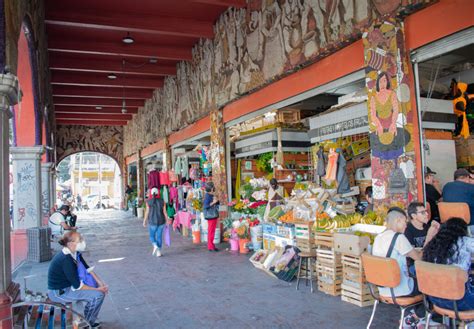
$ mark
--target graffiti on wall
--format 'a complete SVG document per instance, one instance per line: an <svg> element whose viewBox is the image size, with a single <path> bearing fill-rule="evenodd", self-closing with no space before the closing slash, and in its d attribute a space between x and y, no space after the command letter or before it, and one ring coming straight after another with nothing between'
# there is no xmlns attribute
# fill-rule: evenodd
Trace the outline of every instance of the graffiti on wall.
<svg viewBox="0 0 474 329"><path fill-rule="evenodd" d="M368 95L368 108L371 151L373 196L377 206L395 204L404 205L416 198L416 181L414 152L413 145L413 127L414 115L411 109L411 99L409 84L409 69L405 47L403 23L398 18L390 18L374 24L363 36L366 68L366 84Z"/></svg>
<svg viewBox="0 0 474 329"><path fill-rule="evenodd" d="M99 152L110 156L116 160L122 169L123 155L123 128L116 126L87 126L65 125L61 125L57 127L56 146L58 162L60 161L69 155L79 152L86 151Z"/></svg>
<svg viewBox="0 0 474 329"><path fill-rule="evenodd" d="M176 76L166 78L163 88L156 91L153 97L124 129L124 152L127 156L165 136L194 122L218 108L297 69L332 53L361 37L361 31L366 29L378 18L385 15L397 13L406 14L413 10L418 9L434 1L430 0L280 0L249 0L246 9L229 9L220 16L214 27L214 40L202 39L192 49L192 62L179 62Z"/></svg>

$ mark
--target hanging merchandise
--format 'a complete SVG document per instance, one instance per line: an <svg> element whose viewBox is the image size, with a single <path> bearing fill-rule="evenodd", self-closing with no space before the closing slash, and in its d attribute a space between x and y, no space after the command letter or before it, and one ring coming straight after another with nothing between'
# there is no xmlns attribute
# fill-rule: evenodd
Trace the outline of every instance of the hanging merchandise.
<svg viewBox="0 0 474 329"><path fill-rule="evenodd" d="M326 170L326 176L324 177L326 181L331 182L335 180L336 178L337 168L337 164L338 154L335 150L334 148L331 148L329 152L328 158L328 162Z"/></svg>
<svg viewBox="0 0 474 329"><path fill-rule="evenodd" d="M178 178L176 172L174 170L170 170L172 171L169 171L169 179L171 183L176 182L178 182Z"/></svg>
<svg viewBox="0 0 474 329"><path fill-rule="evenodd" d="M178 174L185 178L187 181L190 177L189 176L189 160L187 156L183 156L181 159L181 170Z"/></svg>
<svg viewBox="0 0 474 329"><path fill-rule="evenodd" d="M162 171L160 172L159 173L159 178L161 185L170 185L169 173L166 171Z"/></svg>
<svg viewBox="0 0 474 329"><path fill-rule="evenodd" d="M317 152L317 172L316 172L318 176L323 177L326 173L326 169L327 157L324 153L324 148L321 146L320 146L318 151Z"/></svg>
<svg viewBox="0 0 474 329"><path fill-rule="evenodd" d="M175 161L174 167L174 171L176 175L182 175L182 167L183 163L182 162L181 157L177 157Z"/></svg>
<svg viewBox="0 0 474 329"><path fill-rule="evenodd" d="M351 191L349 180L346 169L347 163L342 153L338 155L337 170L337 192L338 194L342 194L347 193Z"/></svg>
<svg viewBox="0 0 474 329"><path fill-rule="evenodd" d="M162 198L165 203L169 203L169 193L168 186L164 185L162 185L161 190L161 194Z"/></svg>
<svg viewBox="0 0 474 329"><path fill-rule="evenodd" d="M210 164L207 162L203 164L202 169L204 176L209 176L210 174Z"/></svg>
<svg viewBox="0 0 474 329"><path fill-rule="evenodd" d="M158 170L154 169L153 169L149 172L147 180L148 184L148 189L155 187L159 188L161 184L160 183L160 174Z"/></svg>

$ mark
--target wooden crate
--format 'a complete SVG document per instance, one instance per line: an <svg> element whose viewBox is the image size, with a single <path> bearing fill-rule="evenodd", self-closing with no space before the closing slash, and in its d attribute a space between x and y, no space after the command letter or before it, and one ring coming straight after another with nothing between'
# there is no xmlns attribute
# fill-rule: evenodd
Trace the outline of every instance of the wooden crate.
<svg viewBox="0 0 474 329"><path fill-rule="evenodd" d="M347 254L343 254L341 260L343 268L343 282L341 286L341 300L351 303L360 307L364 307L373 305L375 300L370 293L370 291L365 279L361 257Z"/></svg>
<svg viewBox="0 0 474 329"><path fill-rule="evenodd" d="M342 266L341 255L333 250L334 249L327 249L319 248L319 246L316 250L317 261L323 263L328 266Z"/></svg>
<svg viewBox="0 0 474 329"><path fill-rule="evenodd" d="M315 235L313 229L314 221L309 221L305 222L296 222L294 223L295 229L295 235L297 239L301 240L305 240L310 242L314 244L314 237Z"/></svg>
<svg viewBox="0 0 474 329"><path fill-rule="evenodd" d="M373 305L375 301L371 294L367 285L362 283L359 287L351 285L345 282L341 286L341 300L356 305L360 307L364 307Z"/></svg>
<svg viewBox="0 0 474 329"><path fill-rule="evenodd" d="M330 249L334 248L334 236L332 232L325 232L317 231L315 234L315 245L319 247L324 247L328 249Z"/></svg>
<svg viewBox="0 0 474 329"><path fill-rule="evenodd" d="M334 296L340 296L341 294L341 285L339 284L335 284L327 283L323 281L319 281L318 279L318 290L327 294Z"/></svg>
<svg viewBox="0 0 474 329"><path fill-rule="evenodd" d="M312 240L296 238L296 246L303 252L315 252L316 250L316 246Z"/></svg>
<svg viewBox="0 0 474 329"><path fill-rule="evenodd" d="M323 263L321 263L317 261L316 264L318 279L318 280L321 279L323 281L341 284L343 279L343 271L342 266L328 266Z"/></svg>
<svg viewBox="0 0 474 329"><path fill-rule="evenodd" d="M277 112L278 122L283 123L291 124L292 123L297 123L301 121L301 119L300 110L281 110Z"/></svg>

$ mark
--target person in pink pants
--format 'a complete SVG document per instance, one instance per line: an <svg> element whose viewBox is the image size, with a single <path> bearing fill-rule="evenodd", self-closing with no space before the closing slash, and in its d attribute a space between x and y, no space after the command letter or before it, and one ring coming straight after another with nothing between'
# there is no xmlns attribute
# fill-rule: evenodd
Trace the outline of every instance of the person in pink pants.
<svg viewBox="0 0 474 329"><path fill-rule="evenodd" d="M218 209L219 207L219 202L215 195L215 187L212 182L208 182L205 187L206 193L204 197L203 208L205 218L208 222L208 250L217 252L218 250L214 244L215 233L219 215Z"/></svg>

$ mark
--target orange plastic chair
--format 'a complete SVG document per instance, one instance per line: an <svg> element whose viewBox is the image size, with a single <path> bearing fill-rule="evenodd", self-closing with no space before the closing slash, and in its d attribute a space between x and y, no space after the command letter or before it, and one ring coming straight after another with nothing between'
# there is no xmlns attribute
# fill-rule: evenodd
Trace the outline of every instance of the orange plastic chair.
<svg viewBox="0 0 474 329"><path fill-rule="evenodd" d="M372 312L367 328L369 329L373 320L377 306L379 302L387 304L391 304L399 306L401 310L400 324L399 328L402 329L406 309L423 302L423 295L409 296L405 297L401 296L395 296L393 290L395 288L399 285L401 280L400 267L395 259L375 256L366 253L361 254L363 267L370 291L375 300L374 306ZM375 286L390 288L392 297L378 296L375 292Z"/></svg>
<svg viewBox="0 0 474 329"><path fill-rule="evenodd" d="M471 219L470 211L469 207L467 203L444 202L439 202L438 205L441 223L445 223L449 219L453 217L457 217L462 218L468 225L470 222L470 217Z"/></svg>
<svg viewBox="0 0 474 329"><path fill-rule="evenodd" d="M454 320L463 321L467 329L470 322L474 322L474 310L466 311L458 311L457 301L463 298L465 291L465 284L468 278L467 273L457 266L436 264L416 260L415 265L417 276L419 290L423 293L425 306L429 314L426 319L426 328L429 328L430 321L433 313L436 313L442 316ZM453 301L453 310L442 308L428 302L427 296L442 298Z"/></svg>

